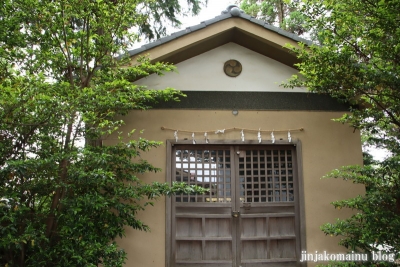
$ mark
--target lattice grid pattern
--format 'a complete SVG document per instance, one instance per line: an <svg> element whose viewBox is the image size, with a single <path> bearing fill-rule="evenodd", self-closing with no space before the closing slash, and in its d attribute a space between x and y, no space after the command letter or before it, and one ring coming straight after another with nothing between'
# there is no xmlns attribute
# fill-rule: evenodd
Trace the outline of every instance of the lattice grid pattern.
<svg viewBox="0 0 400 267"><path fill-rule="evenodd" d="M239 174L240 198L241 202L294 202L294 184L293 177L292 150L246 150L245 153L241 153L239 160Z"/></svg>
<svg viewBox="0 0 400 267"><path fill-rule="evenodd" d="M175 181L180 182L184 182L190 185L195 185L207 188L211 191L203 195L180 195L176 196L176 202L231 202L232 193L231 180L231 159L230 150L222 150L176 150L176 159L175 168L176 172L175 177Z"/></svg>

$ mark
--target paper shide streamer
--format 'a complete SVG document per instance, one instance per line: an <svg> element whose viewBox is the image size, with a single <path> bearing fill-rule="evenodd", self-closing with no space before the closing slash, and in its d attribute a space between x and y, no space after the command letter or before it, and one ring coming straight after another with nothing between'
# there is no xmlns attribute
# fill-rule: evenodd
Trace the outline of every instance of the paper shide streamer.
<svg viewBox="0 0 400 267"><path fill-rule="evenodd" d="M192 138L192 143L196 145L195 135L196 133L200 134L204 133L204 141L207 145L210 142L209 137L209 133L214 133L218 135L223 134L230 131L240 131L240 138L242 142L245 142L245 132L250 132L257 133L257 137L258 143L262 143L262 133L270 132L271 138L271 142L274 144L276 141L275 134L273 133L280 132L287 132L287 139L290 144L293 140L291 134L294 131L304 131L304 128L291 129L287 130L261 130L261 128L256 129L236 128L219 129L215 130L205 131L193 131L173 129L164 127L161 127L162 130L169 130L174 131L173 135L176 142L178 142L178 132L182 133L187 133L191 134ZM187 138L183 139L187 141Z"/></svg>

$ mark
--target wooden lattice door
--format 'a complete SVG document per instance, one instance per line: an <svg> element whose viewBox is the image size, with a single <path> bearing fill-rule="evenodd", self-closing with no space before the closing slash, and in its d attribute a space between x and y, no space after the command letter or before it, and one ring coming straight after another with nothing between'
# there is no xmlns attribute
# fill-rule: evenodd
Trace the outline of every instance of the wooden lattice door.
<svg viewBox="0 0 400 267"><path fill-rule="evenodd" d="M170 266L201 267L227 266L240 267L285 266L295 266L300 251L298 206L296 202L297 196L297 184L295 150L295 146L246 146L211 146L175 145L173 151L172 169L173 181L188 183L208 188L209 192L204 195L180 195L172 199L171 230L171 251Z"/></svg>

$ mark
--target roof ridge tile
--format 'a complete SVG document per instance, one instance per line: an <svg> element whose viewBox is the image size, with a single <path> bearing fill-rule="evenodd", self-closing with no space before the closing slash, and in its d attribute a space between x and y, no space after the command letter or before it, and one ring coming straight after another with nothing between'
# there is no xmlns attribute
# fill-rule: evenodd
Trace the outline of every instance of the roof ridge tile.
<svg viewBox="0 0 400 267"><path fill-rule="evenodd" d="M298 36L298 35L288 32L280 28L267 23L267 22L257 19L243 12L238 6L234 5L229 5L226 10L222 11L221 14L211 19L203 21L199 24L187 27L186 29L178 31L149 43L141 46L141 47L128 51L129 55L133 56L140 53L178 38L182 36L196 31L205 28L210 25L214 24L218 22L232 17L236 17L244 19L261 26L276 33L298 42L302 42L308 45L314 44L311 41L307 40Z"/></svg>

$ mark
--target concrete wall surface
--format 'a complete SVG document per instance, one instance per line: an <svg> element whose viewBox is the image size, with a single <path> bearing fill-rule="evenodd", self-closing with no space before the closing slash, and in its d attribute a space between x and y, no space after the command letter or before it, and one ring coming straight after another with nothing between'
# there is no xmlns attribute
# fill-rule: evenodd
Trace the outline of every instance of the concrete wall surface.
<svg viewBox="0 0 400 267"><path fill-rule="evenodd" d="M235 43L231 42L194 57L177 64L177 72L173 72L167 73L163 76L158 76L154 74L142 79L138 80L137 84L148 86L149 89L163 89L170 87L186 91L251 91L274 92L306 92L305 88L298 88L292 89L284 88L280 85L293 75L298 73L296 69L287 66L277 61L248 49ZM239 61L242 65L242 73L238 76L234 78L225 75L223 69L224 63L231 59Z"/></svg>
<svg viewBox="0 0 400 267"><path fill-rule="evenodd" d="M344 248L339 247L337 238L326 236L320 231L320 226L327 222L335 222L336 218L346 218L353 212L349 210L335 210L330 202L353 197L364 192L364 188L338 179L320 179L328 172L343 165L362 164L360 133L347 125L343 125L331 120L341 116L343 112L315 111L270 111L240 110L236 116L229 110L150 110L148 111L133 111L123 118L126 122L126 126L121 129L125 134L135 128L137 132L132 138L143 138L162 141L165 145L142 154L142 158L149 160L152 164L165 170L155 174L146 174L141 176L144 182L166 182L166 171L165 173L167 159L166 140L174 138L174 131L162 130L162 126L174 129L193 131L207 131L234 127L243 128L269 130L273 129L278 130L304 128L304 131L295 131L291 132L293 140L300 140L302 145L301 164L300 168L304 189L303 195L304 205L303 210L306 235L306 250L310 253L317 251L325 251L332 253L344 251ZM152 230L148 233L127 229L127 236L119 241L120 246L126 250L128 254L127 267L160 267L165 266L165 222L166 218L165 209L165 199L163 198L156 202L154 207L149 207L138 215ZM209 134L210 144L218 140L240 140L240 131L235 131L222 134ZM287 141L287 132L275 133L276 140L282 139ZM246 140L257 140L257 133L245 133ZM103 141L106 146L117 142L112 136ZM191 139L191 134L178 131L178 137ZM265 134L262 139L267 141L271 137ZM204 140L204 135L197 135L198 140ZM138 132L144 130L142 134Z"/></svg>

